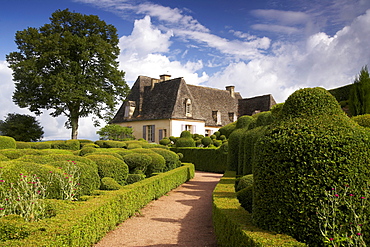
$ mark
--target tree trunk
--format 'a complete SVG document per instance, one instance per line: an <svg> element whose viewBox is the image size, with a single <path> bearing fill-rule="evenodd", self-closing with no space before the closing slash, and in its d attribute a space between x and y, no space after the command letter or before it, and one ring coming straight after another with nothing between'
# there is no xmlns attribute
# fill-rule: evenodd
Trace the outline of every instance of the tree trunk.
<svg viewBox="0 0 370 247"><path fill-rule="evenodd" d="M71 139L77 139L78 131L78 127L79 127L78 123L79 119L77 114L77 117L74 113L73 115L71 114L72 115L70 119L71 126L72 130Z"/></svg>

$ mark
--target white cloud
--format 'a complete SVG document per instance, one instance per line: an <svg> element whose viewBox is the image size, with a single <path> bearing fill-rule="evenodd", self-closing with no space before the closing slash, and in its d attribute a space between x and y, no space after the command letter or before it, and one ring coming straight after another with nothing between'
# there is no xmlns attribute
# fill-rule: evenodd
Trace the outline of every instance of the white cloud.
<svg viewBox="0 0 370 247"><path fill-rule="evenodd" d="M287 25L291 25L304 24L308 21L310 20L310 16L304 12L286 11L271 9L256 9L258 10L253 10L252 12L255 16L260 17L264 19L272 21L276 21L279 23Z"/></svg>
<svg viewBox="0 0 370 247"><path fill-rule="evenodd" d="M253 29L263 31L274 32L287 34L291 34L300 32L300 29L293 27L279 25L263 24L255 24L251 26Z"/></svg>
<svg viewBox="0 0 370 247"><path fill-rule="evenodd" d="M348 26L339 31L333 37L321 32L310 36L305 43L275 43L272 45L273 55L267 55L254 59L249 62L241 62L230 64L229 66L215 74L209 80L208 85L221 88L226 84L234 84L236 91L240 91L243 97L252 97L257 95L272 94L278 102L282 102L295 90L300 88L320 86L329 89L352 83L354 78L359 72L362 66L370 63L370 47L368 42L370 39L370 32L368 28L370 24L370 9L363 15L358 17Z"/></svg>

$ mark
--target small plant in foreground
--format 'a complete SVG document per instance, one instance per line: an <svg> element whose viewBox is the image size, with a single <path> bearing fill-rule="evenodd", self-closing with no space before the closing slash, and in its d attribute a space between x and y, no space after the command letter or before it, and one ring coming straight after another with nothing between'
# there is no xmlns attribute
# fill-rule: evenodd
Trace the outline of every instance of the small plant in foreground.
<svg viewBox="0 0 370 247"><path fill-rule="evenodd" d="M26 175L21 173L19 174L20 178L16 184L12 183L10 188L5 188L2 185L0 199L1 197L0 206L0 217L12 214L16 214L22 216L25 220L30 221L36 221L45 217L46 213L46 207L42 199L46 198L45 197L45 193L46 189L41 183L39 179L36 175ZM0 180L2 184L6 181Z"/></svg>
<svg viewBox="0 0 370 247"><path fill-rule="evenodd" d="M368 205L369 187L364 188L362 196L351 192L349 184L339 189L334 188L325 192L327 201L321 201L321 207L317 208L317 214L322 223L319 225L321 233L324 238L325 246L333 246L337 247L344 246L358 246L365 247L366 244L363 238L362 228L368 221L365 211L364 211ZM339 222L339 218L346 214L349 222Z"/></svg>
<svg viewBox="0 0 370 247"><path fill-rule="evenodd" d="M80 173L75 161L69 161L68 159L69 164L65 169L64 167L64 172L60 174L56 173L55 172L55 176L57 176L59 180L61 191L60 190L61 195L61 199L74 201L78 199L79 189L80 189L79 185L80 185L79 181ZM61 169L63 168L58 168Z"/></svg>

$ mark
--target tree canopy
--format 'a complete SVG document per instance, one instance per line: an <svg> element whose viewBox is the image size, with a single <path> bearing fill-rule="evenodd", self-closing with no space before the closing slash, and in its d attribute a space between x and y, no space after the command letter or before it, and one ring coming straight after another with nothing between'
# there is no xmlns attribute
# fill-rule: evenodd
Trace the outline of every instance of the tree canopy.
<svg viewBox="0 0 370 247"><path fill-rule="evenodd" d="M13 78L15 82L15 91L13 95L13 100L19 107L25 107L39 115L42 109L49 109L54 110L49 114L54 117L65 115L69 119L66 123L66 128L72 128L72 139L77 139L78 122L79 118L92 115L103 119L103 112L114 111L115 105L127 95L129 89L124 79L124 72L119 70L117 60L119 53L117 30L113 25L109 25L94 15L85 15L78 13L72 13L67 9L55 11L50 19L51 23L46 24L39 28L30 27L22 31L17 31L15 40L19 51L10 53L7 58L10 67L13 71Z"/></svg>
<svg viewBox="0 0 370 247"><path fill-rule="evenodd" d="M0 121L0 131L2 135L13 137L17 141L23 141L27 142L36 141L40 141L43 137L44 132L42 127L41 127L39 122L37 121L35 117L28 115L19 114L13 113L9 113L4 121Z"/></svg>
<svg viewBox="0 0 370 247"><path fill-rule="evenodd" d="M101 138L101 139L116 140L118 141L127 138L133 138L133 130L132 128L124 127L119 125L113 124L109 124L97 131L97 134L99 134Z"/></svg>
<svg viewBox="0 0 370 247"><path fill-rule="evenodd" d="M349 103L349 107L351 115L354 116L370 113L370 79L368 70L367 66L364 66L361 70L359 74L356 78L353 84L350 92Z"/></svg>

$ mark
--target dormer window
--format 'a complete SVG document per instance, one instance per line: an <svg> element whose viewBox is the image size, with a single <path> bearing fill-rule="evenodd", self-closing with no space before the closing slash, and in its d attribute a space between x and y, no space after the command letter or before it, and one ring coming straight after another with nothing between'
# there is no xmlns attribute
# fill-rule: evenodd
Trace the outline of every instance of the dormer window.
<svg viewBox="0 0 370 247"><path fill-rule="evenodd" d="M216 125L221 125L221 112L219 111L212 111L212 117L213 119L216 123Z"/></svg>
<svg viewBox="0 0 370 247"><path fill-rule="evenodd" d="M127 101L126 103L125 101L124 116L126 118L130 118L132 117L135 110L136 103L134 102L136 101Z"/></svg>
<svg viewBox="0 0 370 247"><path fill-rule="evenodd" d="M185 100L185 113L186 117L192 117L192 104L190 99L189 98Z"/></svg>
<svg viewBox="0 0 370 247"><path fill-rule="evenodd" d="M238 119L236 119L236 114L235 116L234 112L230 112L228 113L229 119L231 122L234 122Z"/></svg>

